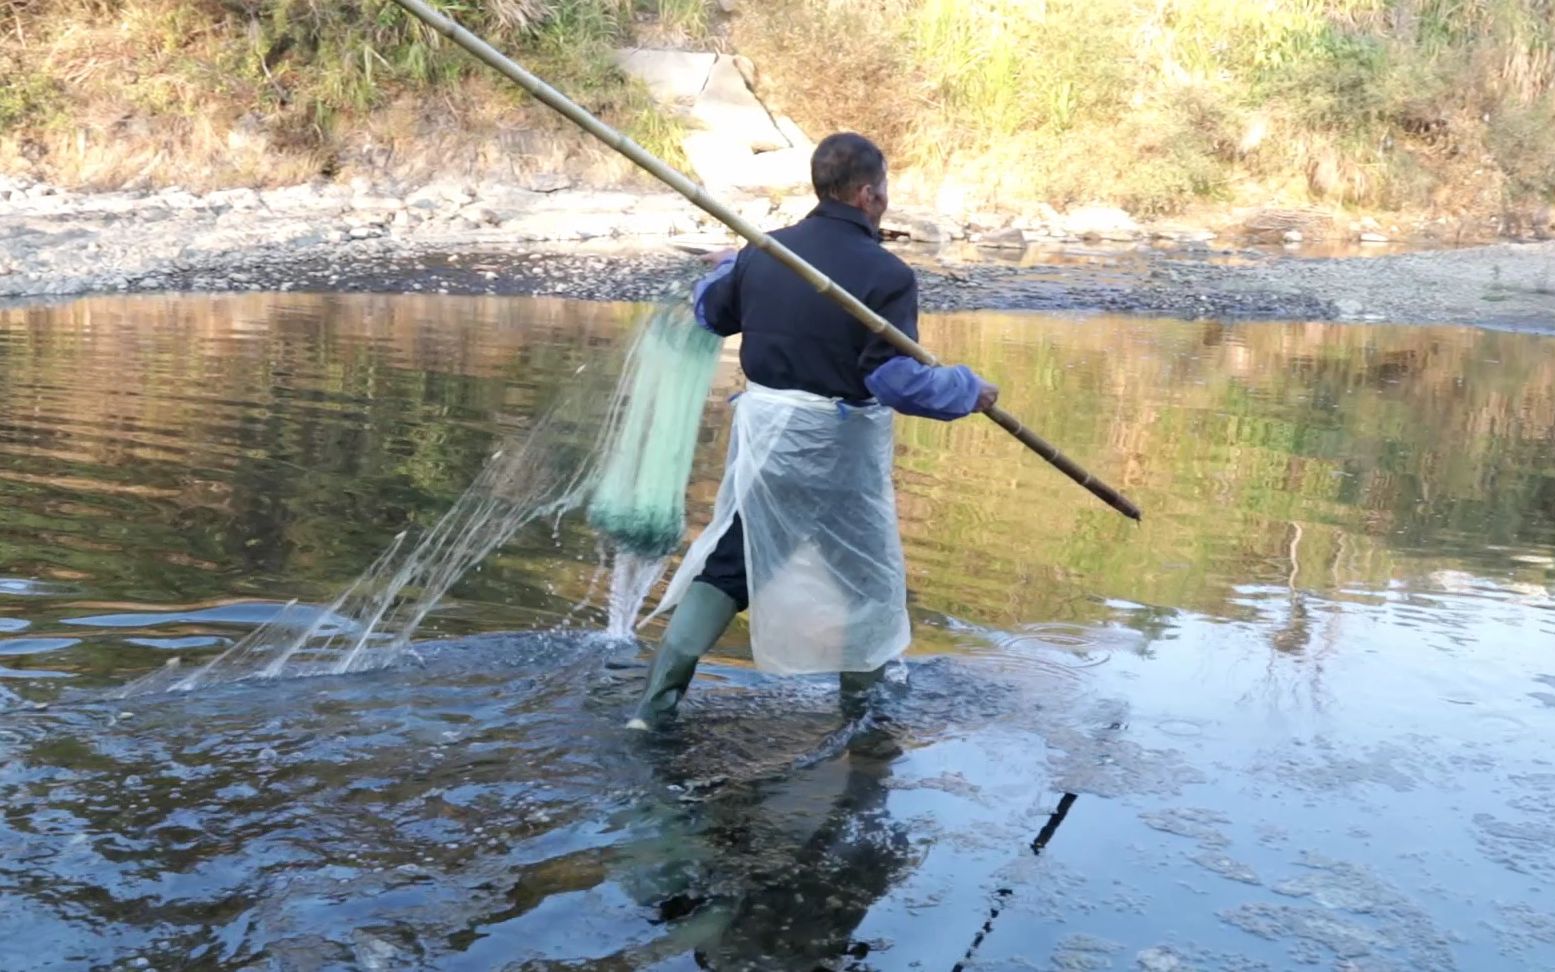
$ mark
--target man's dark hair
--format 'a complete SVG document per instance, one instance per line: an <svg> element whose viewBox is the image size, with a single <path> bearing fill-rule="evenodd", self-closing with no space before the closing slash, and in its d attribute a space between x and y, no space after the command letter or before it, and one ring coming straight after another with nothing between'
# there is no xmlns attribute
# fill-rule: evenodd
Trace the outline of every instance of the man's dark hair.
<svg viewBox="0 0 1555 972"><path fill-rule="evenodd" d="M828 136L819 143L812 156L811 165L812 182L818 198L842 201L848 198L862 186L879 184L886 176L885 158L880 149L866 137L852 133L837 133Z"/></svg>

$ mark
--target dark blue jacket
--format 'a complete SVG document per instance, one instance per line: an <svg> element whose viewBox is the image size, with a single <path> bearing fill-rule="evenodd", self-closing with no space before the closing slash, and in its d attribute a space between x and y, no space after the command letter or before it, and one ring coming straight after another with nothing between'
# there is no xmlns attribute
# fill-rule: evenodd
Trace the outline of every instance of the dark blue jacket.
<svg viewBox="0 0 1555 972"><path fill-rule="evenodd" d="M854 402L875 399L903 413L948 420L972 413L982 381L966 367L930 368L902 355L788 268L755 247L747 247L698 283L694 293L698 321L721 337L742 333L741 365L749 380L774 389L793 389ZM825 200L800 222L771 235L914 340L918 339L916 275L904 262L881 247L876 233L860 209Z"/></svg>

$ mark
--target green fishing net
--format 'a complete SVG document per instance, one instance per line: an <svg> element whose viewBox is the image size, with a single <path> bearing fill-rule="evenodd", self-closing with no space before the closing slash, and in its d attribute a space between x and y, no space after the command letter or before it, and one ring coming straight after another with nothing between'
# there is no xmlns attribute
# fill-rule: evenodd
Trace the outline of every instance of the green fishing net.
<svg viewBox="0 0 1555 972"><path fill-rule="evenodd" d="M648 308L639 324L610 413L611 417L599 475L587 512L590 524L613 539L619 548L648 559L666 556L679 546L685 527L685 500L702 413L709 394L722 340L697 325L688 301L679 300Z"/></svg>

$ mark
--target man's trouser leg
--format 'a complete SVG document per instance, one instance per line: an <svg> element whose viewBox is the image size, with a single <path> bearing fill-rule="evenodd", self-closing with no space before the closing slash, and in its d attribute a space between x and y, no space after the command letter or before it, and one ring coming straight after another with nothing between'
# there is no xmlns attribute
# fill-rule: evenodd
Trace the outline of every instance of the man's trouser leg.
<svg viewBox="0 0 1555 972"><path fill-rule="evenodd" d="M672 716L692 680L698 660L711 649L736 615L747 606L743 529L737 516L709 557L703 571L689 587L682 601L675 609L651 666L645 690L628 728L648 729Z"/></svg>

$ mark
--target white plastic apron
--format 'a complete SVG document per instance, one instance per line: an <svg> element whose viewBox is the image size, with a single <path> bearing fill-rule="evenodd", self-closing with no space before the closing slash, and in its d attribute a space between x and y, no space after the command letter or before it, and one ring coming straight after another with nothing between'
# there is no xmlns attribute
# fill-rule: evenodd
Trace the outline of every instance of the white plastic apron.
<svg viewBox="0 0 1555 972"><path fill-rule="evenodd" d="M654 616L677 605L738 513L743 525L753 656L761 670L789 674L872 670L904 652L910 640L904 564L891 479L893 459L893 414L884 405L854 407L801 391L769 389L753 383L736 399L732 438L712 522L691 546Z"/></svg>

